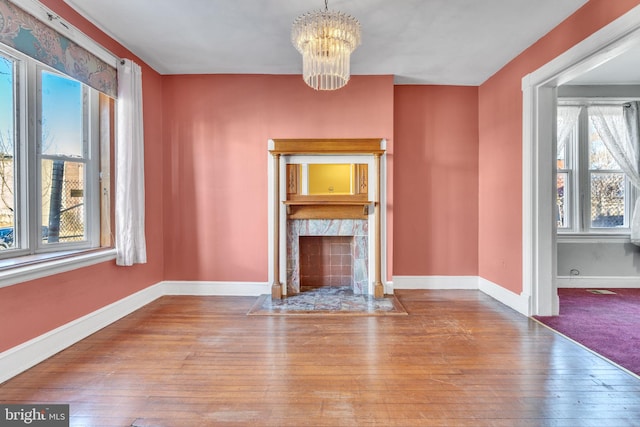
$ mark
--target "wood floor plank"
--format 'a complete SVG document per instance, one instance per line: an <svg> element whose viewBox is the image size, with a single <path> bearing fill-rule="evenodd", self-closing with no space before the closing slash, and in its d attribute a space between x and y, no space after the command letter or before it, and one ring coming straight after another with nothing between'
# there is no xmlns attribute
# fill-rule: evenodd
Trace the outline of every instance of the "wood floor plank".
<svg viewBox="0 0 640 427"><path fill-rule="evenodd" d="M323 317L245 316L256 300L248 297L164 297L96 333L24 373L0 385L0 403L69 403L72 425L77 426L373 426L629 426L640 425L640 379L476 291L434 291L400 290L396 294L410 315L385 317L329 316Z"/></svg>

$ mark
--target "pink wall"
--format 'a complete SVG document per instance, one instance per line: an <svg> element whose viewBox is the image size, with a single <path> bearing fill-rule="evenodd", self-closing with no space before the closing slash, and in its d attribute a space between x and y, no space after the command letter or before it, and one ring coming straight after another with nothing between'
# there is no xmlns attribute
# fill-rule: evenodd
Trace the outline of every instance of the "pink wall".
<svg viewBox="0 0 640 427"><path fill-rule="evenodd" d="M591 0L561 24L521 54L483 84L479 91L479 275L518 294L522 291L522 102L521 81L524 76L534 71L640 3L638 0Z"/></svg>
<svg viewBox="0 0 640 427"><path fill-rule="evenodd" d="M446 275L461 276L478 274L478 255L477 251L478 219L478 87L430 86L395 86L394 137L394 159L396 166L394 177L394 263L393 274L397 276L410 275Z"/></svg>
<svg viewBox="0 0 640 427"><path fill-rule="evenodd" d="M393 159L393 78L389 76L354 76L345 88L335 92L316 92L305 85L300 76L244 75L184 75L163 77L165 197L165 280L184 280L250 282L268 282L268 151L267 140L284 138L388 138L389 158ZM391 179L389 185L389 205L393 203Z"/></svg>
<svg viewBox="0 0 640 427"><path fill-rule="evenodd" d="M346 88L332 93L318 93L305 86L299 76L161 76L74 12L61 0L42 0L44 4L115 54L134 59L143 66L148 264L129 268L117 267L111 262L0 289L0 352L12 347L163 280L246 281L267 281L267 161L268 138L388 138L388 275L479 275L517 293L521 290L522 260L521 245L522 77L640 3L640 0L593 0L478 88L394 86L392 76L355 76ZM453 120L459 116L467 118L461 123Z"/></svg>
<svg viewBox="0 0 640 427"><path fill-rule="evenodd" d="M116 267L114 262L104 263L70 272L7 287L0 288L0 339L0 352L22 343L125 297L162 280L163 251L162 190L163 174L161 168L154 165L162 165L162 129L152 124L162 122L162 89L160 75L145 65L143 71L145 138L146 190L148 264L129 268ZM79 16L61 0L40 0L47 6L115 54L133 59L143 66L142 62Z"/></svg>

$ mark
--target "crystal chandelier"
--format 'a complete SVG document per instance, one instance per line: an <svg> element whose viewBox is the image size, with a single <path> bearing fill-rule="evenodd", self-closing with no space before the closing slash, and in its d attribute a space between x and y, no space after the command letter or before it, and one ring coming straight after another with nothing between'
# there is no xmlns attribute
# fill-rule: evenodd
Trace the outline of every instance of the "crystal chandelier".
<svg viewBox="0 0 640 427"><path fill-rule="evenodd" d="M350 55L360 43L360 24L357 19L340 12L328 10L327 0L325 0L325 9L306 13L300 16L293 21L291 38L293 44L303 57L303 80L312 88L318 90L335 90L345 86L350 77Z"/></svg>

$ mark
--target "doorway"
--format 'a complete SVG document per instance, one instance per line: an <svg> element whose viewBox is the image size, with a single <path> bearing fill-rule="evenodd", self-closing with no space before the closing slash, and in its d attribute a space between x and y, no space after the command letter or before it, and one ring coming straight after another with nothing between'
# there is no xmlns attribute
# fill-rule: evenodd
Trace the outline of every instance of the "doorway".
<svg viewBox="0 0 640 427"><path fill-rule="evenodd" d="M555 191L556 121L557 92L558 87L577 78L611 60L640 47L640 5L542 67L523 78L523 289L523 294L530 296L529 315L555 316L560 312L557 288L557 226L555 221L556 197Z"/></svg>

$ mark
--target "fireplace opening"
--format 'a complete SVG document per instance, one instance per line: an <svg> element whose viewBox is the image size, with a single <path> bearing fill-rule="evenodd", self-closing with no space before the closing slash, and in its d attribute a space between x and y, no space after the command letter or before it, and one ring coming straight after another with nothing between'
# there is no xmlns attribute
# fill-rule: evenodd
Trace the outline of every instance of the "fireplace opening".
<svg viewBox="0 0 640 427"><path fill-rule="evenodd" d="M369 263L368 226L368 220L336 219L293 219L287 221L287 237L286 258L287 284L288 294L293 295L302 291L301 281L302 276L306 276L304 285L309 287L326 286L338 286L342 283L351 288L355 294L365 294L369 293L368 287L369 279L368 267ZM301 246L305 246L305 252L301 254ZM321 258L324 252L325 259ZM303 268L300 263L306 264ZM348 275L349 279L344 278Z"/></svg>
<svg viewBox="0 0 640 427"><path fill-rule="evenodd" d="M321 287L348 287L353 288L354 282L353 266L354 252L354 241L353 236L300 236L299 244L300 292Z"/></svg>

